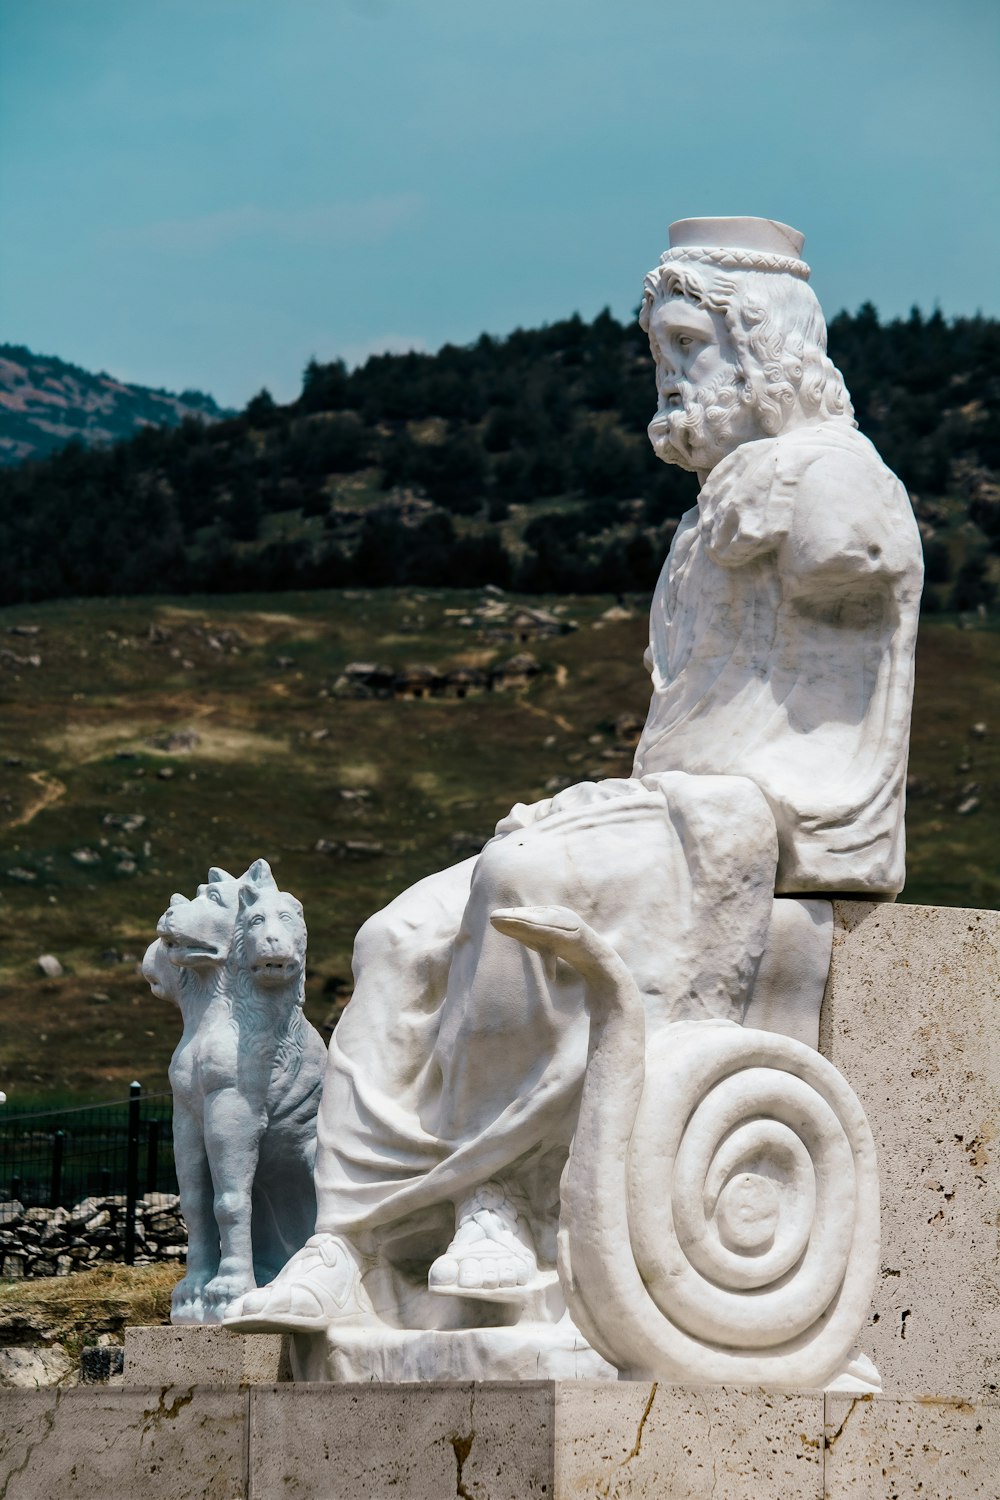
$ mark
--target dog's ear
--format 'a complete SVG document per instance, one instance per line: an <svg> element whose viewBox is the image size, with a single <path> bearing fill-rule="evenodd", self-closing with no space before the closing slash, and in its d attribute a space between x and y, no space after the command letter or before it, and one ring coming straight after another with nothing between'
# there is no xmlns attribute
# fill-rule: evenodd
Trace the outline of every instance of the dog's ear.
<svg viewBox="0 0 1000 1500"><path fill-rule="evenodd" d="M219 867L211 867L208 876L208 884L216 884L226 882L232 882L236 879L227 872Z"/></svg>
<svg viewBox="0 0 1000 1500"><path fill-rule="evenodd" d="M276 883L267 860L260 858L254 861L241 879L243 883L248 883L260 888L277 889Z"/></svg>
<svg viewBox="0 0 1000 1500"><path fill-rule="evenodd" d="M240 884L238 898L238 908L241 915L259 901L262 892L258 886L245 881Z"/></svg>

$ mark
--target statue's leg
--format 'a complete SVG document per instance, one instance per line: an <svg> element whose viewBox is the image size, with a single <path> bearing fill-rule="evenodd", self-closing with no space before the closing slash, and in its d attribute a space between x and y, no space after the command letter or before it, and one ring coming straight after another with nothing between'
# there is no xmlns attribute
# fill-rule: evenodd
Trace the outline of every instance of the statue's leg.
<svg viewBox="0 0 1000 1500"><path fill-rule="evenodd" d="M263 1127L261 1112L245 1088L226 1086L206 1094L203 1105L205 1142L214 1186L214 1213L220 1236L220 1259L217 1273L204 1288L205 1309L218 1318L224 1316L229 1304L254 1287L252 1239L252 1189L258 1161L259 1142Z"/></svg>
<svg viewBox="0 0 1000 1500"><path fill-rule="evenodd" d="M745 779L671 775L609 787L575 788L565 805L488 847L477 865L448 980L448 995L435 1056L442 1080L432 1127L445 1139L458 1139L472 1128L484 1138L520 1096L533 1110L533 1139L569 1143L575 1119L576 1099L586 1060L589 1025L579 973L549 956L517 947L489 921L497 907L566 906L611 943L633 974L650 1024L689 1017L741 1018L771 917L777 845L772 816L759 790ZM509 1300L535 1277L531 1224L519 1205L514 1178L502 1171L455 1198L457 1234L431 1268L430 1285L436 1291Z"/></svg>
<svg viewBox="0 0 1000 1500"><path fill-rule="evenodd" d="M833 910L831 901L783 896L774 901L770 927L744 1020L746 1026L786 1035L817 1050L819 1043L820 1011L831 962L833 931Z"/></svg>
<svg viewBox="0 0 1000 1500"><path fill-rule="evenodd" d="M177 1175L183 1213L188 1232L187 1272L174 1289L171 1301L171 1321L177 1324L201 1324L204 1319L203 1295L205 1287L218 1272L220 1253L219 1235L213 1208L213 1187L201 1123L188 1108L175 1099L173 1122L173 1138Z"/></svg>
<svg viewBox="0 0 1000 1500"><path fill-rule="evenodd" d="M409 1183L420 1179L445 1157L448 1148L425 1131L418 1114L426 1086L426 1069L440 1020L452 947L468 894L474 858L416 884L365 923L357 935L354 958L355 991L331 1041L318 1116L315 1167L316 1231L269 1285L247 1295L226 1320L246 1329L318 1330L336 1321L365 1322L376 1317L361 1278L378 1249L364 1221Z"/></svg>

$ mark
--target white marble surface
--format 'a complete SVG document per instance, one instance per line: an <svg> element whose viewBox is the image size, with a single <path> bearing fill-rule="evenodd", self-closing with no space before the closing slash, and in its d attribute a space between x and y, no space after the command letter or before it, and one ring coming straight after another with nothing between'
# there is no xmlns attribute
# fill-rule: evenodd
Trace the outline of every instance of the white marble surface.
<svg viewBox="0 0 1000 1500"><path fill-rule="evenodd" d="M648 432L658 456L699 473L700 501L680 524L652 604L650 631L651 707L631 778L571 787L542 803L515 807L479 857L422 881L364 924L355 947L356 992L333 1038L318 1122L317 1233L268 1288L250 1293L230 1311L246 1328L292 1330L382 1348L385 1329L416 1334L478 1329L486 1349L491 1331L566 1317L619 1367L701 1377L822 1383L835 1377L864 1318L877 1236L877 1192L865 1119L848 1087L813 1051L832 934L826 891L891 896L903 882L903 795L922 550L904 489L855 429L848 391L826 354L826 334L797 231L770 219L678 220L662 262L646 279L642 317L655 363L657 410ZM682 1139L659 1184L639 1180L659 1149L638 1100L656 1098L668 1123L688 1106L717 1115L712 1049L738 1079L740 1152L723 1147L718 1121L697 1147ZM604 953L601 973L550 943L513 942L491 923L496 911L558 906ZM706 1223L655 1256L659 1226L629 1234L625 1211L641 1216L659 1191L681 1219L707 1194ZM666 1254L724 1260L735 1277L709 1294L684 1261L680 1308L655 1302L675 1271ZM751 1263L786 1265L790 1286L763 1292L746 1281ZM644 1144L625 1171L626 1124ZM595 1290L604 1275L617 1287L606 1309ZM704 1097L687 1093L688 1076L705 1070ZM586 1192L601 1228L600 1245L586 1223ZM610 952L622 971L609 992Z"/></svg>
<svg viewBox="0 0 1000 1500"><path fill-rule="evenodd" d="M879 1190L873 1140L861 1105L831 1064L802 1043L717 1018L676 1023L647 1038L641 994L617 952L566 908L552 907L494 913L494 926L582 974L591 1022L590 1049L573 1144L561 1185L560 1278L573 1321L611 1364L635 1377L762 1384L780 1388L821 1387L843 1375L871 1298L879 1262Z"/></svg>

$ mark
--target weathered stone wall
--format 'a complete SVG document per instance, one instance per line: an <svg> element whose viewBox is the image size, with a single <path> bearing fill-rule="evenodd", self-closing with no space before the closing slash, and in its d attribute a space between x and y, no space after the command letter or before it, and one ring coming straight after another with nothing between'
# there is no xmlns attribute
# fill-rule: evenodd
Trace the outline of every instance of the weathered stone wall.
<svg viewBox="0 0 1000 1500"><path fill-rule="evenodd" d="M123 1261L126 1202L125 1196L89 1197L71 1208L26 1208L17 1201L0 1202L0 1276L6 1279L64 1276L102 1261ZM176 1194L148 1193L137 1204L135 1225L136 1265L166 1260L183 1261L186 1255L187 1231L180 1213L180 1200Z"/></svg>

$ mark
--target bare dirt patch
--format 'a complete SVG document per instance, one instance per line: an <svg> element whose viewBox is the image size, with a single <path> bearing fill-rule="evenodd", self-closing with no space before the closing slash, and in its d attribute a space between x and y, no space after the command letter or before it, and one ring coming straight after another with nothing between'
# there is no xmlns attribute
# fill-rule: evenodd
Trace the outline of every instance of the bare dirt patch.
<svg viewBox="0 0 1000 1500"><path fill-rule="evenodd" d="M13 828L26 826L41 812L66 794L66 785L48 772L41 771L29 773L28 779L40 788L40 795L27 805L20 816L10 822L8 826Z"/></svg>

